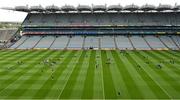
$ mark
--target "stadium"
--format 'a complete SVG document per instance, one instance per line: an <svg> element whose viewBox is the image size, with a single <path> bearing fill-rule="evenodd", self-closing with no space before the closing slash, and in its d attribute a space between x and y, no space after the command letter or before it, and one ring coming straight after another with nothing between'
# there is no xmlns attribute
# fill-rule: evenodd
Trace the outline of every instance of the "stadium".
<svg viewBox="0 0 180 100"><path fill-rule="evenodd" d="M13 8L4 8L2 9L22 12L26 12L27 15L20 27L16 30L0 30L0 44L1 48L0 53L0 77L0 99L180 99L180 51L180 5L170 6L172 5L160 4L157 6L147 4L140 6L133 4L124 6L118 5L81 5L75 6L67 4L63 6L52 5L44 7L40 5L36 6L17 6Z"/></svg>

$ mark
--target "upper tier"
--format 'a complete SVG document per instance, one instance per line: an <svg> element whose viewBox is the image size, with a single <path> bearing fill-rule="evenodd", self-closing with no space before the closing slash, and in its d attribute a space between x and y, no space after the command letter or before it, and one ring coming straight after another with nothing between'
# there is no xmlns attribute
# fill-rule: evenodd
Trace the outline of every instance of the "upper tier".
<svg viewBox="0 0 180 100"><path fill-rule="evenodd" d="M29 13L25 19L22 25L24 27L38 27L51 26L55 27L78 26L180 26L180 13L178 12L172 12L154 13L149 13L146 12L142 13L48 13Z"/></svg>

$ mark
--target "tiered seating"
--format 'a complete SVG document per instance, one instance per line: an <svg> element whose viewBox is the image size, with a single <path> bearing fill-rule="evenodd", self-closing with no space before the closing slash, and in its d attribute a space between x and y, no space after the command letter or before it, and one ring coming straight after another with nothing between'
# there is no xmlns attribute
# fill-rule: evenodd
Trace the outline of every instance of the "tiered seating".
<svg viewBox="0 0 180 100"><path fill-rule="evenodd" d="M40 42L39 40L39 43L33 48L49 48L54 40L55 37L53 36L46 36L42 38Z"/></svg>
<svg viewBox="0 0 180 100"><path fill-rule="evenodd" d="M115 48L114 37L112 36L105 36L101 37L101 48L106 48L104 49L108 48L111 49Z"/></svg>
<svg viewBox="0 0 180 100"><path fill-rule="evenodd" d="M56 39L50 48L53 49L62 49L66 48L69 38L70 37L64 36L60 36L56 38Z"/></svg>
<svg viewBox="0 0 180 100"><path fill-rule="evenodd" d="M144 37L149 44L153 49L168 49L164 46L166 45L163 45L163 44L157 37L153 36L146 36Z"/></svg>
<svg viewBox="0 0 180 100"><path fill-rule="evenodd" d="M23 44L18 47L18 49L30 49L34 47L39 41L42 37L40 36L32 36L28 38Z"/></svg>
<svg viewBox="0 0 180 100"><path fill-rule="evenodd" d="M160 41L164 41L162 42L165 43L167 47L171 48L169 49L177 50L178 48L174 43L172 40L169 36L162 36L158 37L162 40Z"/></svg>
<svg viewBox="0 0 180 100"><path fill-rule="evenodd" d="M180 21L176 18L174 14L162 13L155 13L157 14L151 13L126 13L120 14L122 13L117 14L113 13L98 13L94 14L88 13L77 13L61 14L63 13L56 14L58 13L50 14L47 13L43 14L29 14L27 18L24 22L23 25L39 25L43 26L44 25L48 26L57 25L61 26L72 25L115 25L134 26L141 26L146 25L151 26L156 25L154 26L160 25L164 26L175 25L180 25ZM180 16L178 14L178 12L176 16ZM173 20L175 19L177 19L177 21ZM165 16L167 17L164 17Z"/></svg>
<svg viewBox="0 0 180 100"><path fill-rule="evenodd" d="M98 38L100 37L92 36L87 36L85 39L84 48L87 49L92 48L96 49L99 48L99 42Z"/></svg>
<svg viewBox="0 0 180 100"><path fill-rule="evenodd" d="M127 50L125 49L132 50L134 49L139 50L151 50L151 48L155 50L162 49L166 49L170 48L171 49L176 50L180 49L176 46L179 45L180 47L180 37L176 36L172 36L172 40L169 36L161 36L157 37L152 35L142 37L140 36L130 36L129 38L126 36L121 35L119 36L70 36L72 37L66 36L55 36L49 35L51 36L46 35L48 36L22 36L22 38L20 40L10 47L10 48L25 49L32 49L30 48L41 49L47 48L54 49L98 49L114 49L118 48L121 50Z"/></svg>
<svg viewBox="0 0 180 100"><path fill-rule="evenodd" d="M117 47L120 49L133 49L133 48L127 36L117 36L116 39Z"/></svg>
<svg viewBox="0 0 180 100"><path fill-rule="evenodd" d="M81 36L75 36L71 38L67 48L70 49L81 49L83 45L83 39L85 39Z"/></svg>
<svg viewBox="0 0 180 100"><path fill-rule="evenodd" d="M140 49L149 50L151 49L147 44L144 39L140 36L131 36L130 38L133 44L133 45L136 49Z"/></svg>
<svg viewBox="0 0 180 100"><path fill-rule="evenodd" d="M29 37L25 36L22 36L20 40L19 40L9 48L14 49L18 47L22 44L24 44L22 43L26 41L25 40Z"/></svg>
<svg viewBox="0 0 180 100"><path fill-rule="evenodd" d="M180 48L180 36L172 36L173 41L174 41L179 48Z"/></svg>

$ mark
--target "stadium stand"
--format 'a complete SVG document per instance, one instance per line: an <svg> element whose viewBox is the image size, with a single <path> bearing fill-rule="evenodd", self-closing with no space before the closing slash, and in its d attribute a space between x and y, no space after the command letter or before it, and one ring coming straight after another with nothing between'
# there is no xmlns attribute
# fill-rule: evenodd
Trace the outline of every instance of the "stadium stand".
<svg viewBox="0 0 180 100"><path fill-rule="evenodd" d="M151 49L147 44L145 40L144 40L142 36L131 36L130 38L134 46L138 51L138 49L141 50L151 50Z"/></svg>
<svg viewBox="0 0 180 100"><path fill-rule="evenodd" d="M45 49L50 48L50 47L53 42L55 38L54 36L45 36L40 40L42 41L38 41L40 42L33 48L41 49L39 48L44 48Z"/></svg>
<svg viewBox="0 0 180 100"><path fill-rule="evenodd" d="M83 45L83 39L85 39L81 36L73 36L75 37L70 37L70 40L68 44L67 49L82 49Z"/></svg>
<svg viewBox="0 0 180 100"><path fill-rule="evenodd" d="M163 49L167 49L167 47L159 40L160 39L155 36L146 36L144 37L149 44L154 50Z"/></svg>
<svg viewBox="0 0 180 100"><path fill-rule="evenodd" d="M178 18L180 15L179 11L174 11L174 10L164 6L160 7L155 7L151 6L151 8L145 7L140 8L135 5L128 5L124 7L118 6L110 6L107 8L103 5L95 5L91 7L87 6L78 6L77 8L70 6L65 5L61 7L61 10L54 8L48 7L47 6L45 10L42 6L31 7L26 9L21 8L17 10L20 11L29 12L22 24L22 35L21 39L9 48L24 49L102 49L139 50L166 50L170 49L175 50L179 50L180 46L180 40L179 36L180 28L180 21Z"/></svg>
<svg viewBox="0 0 180 100"><path fill-rule="evenodd" d="M28 38L27 36L22 36L20 40L15 43L15 44L10 47L10 48L14 49L17 48L25 42Z"/></svg>
<svg viewBox="0 0 180 100"><path fill-rule="evenodd" d="M101 41L101 47L99 48L112 49L116 48L115 45L114 40L114 36L104 36L102 37L100 43Z"/></svg>
<svg viewBox="0 0 180 100"><path fill-rule="evenodd" d="M0 29L0 47L2 47L14 34L17 30L18 29Z"/></svg>
<svg viewBox="0 0 180 100"><path fill-rule="evenodd" d="M23 44L18 47L20 49L32 49L33 48L38 44L42 37L40 36L30 36Z"/></svg>
<svg viewBox="0 0 180 100"><path fill-rule="evenodd" d="M130 42L127 36L117 36L116 39L117 47L121 50L126 50L127 49L132 50L133 48L133 47Z"/></svg>
<svg viewBox="0 0 180 100"><path fill-rule="evenodd" d="M171 37L174 42L179 49L180 47L180 37L178 36L173 36Z"/></svg>
<svg viewBox="0 0 180 100"><path fill-rule="evenodd" d="M159 36L159 40L160 39L163 44L164 42L164 46L165 45L169 48L173 50L178 50L179 49L172 40L169 36Z"/></svg>
<svg viewBox="0 0 180 100"><path fill-rule="evenodd" d="M50 48L51 49L65 49L67 46L67 44L70 38L67 36L57 36L56 39Z"/></svg>
<svg viewBox="0 0 180 100"><path fill-rule="evenodd" d="M99 37L95 36L87 36L89 37L85 37L84 49L96 49L100 48L99 43Z"/></svg>

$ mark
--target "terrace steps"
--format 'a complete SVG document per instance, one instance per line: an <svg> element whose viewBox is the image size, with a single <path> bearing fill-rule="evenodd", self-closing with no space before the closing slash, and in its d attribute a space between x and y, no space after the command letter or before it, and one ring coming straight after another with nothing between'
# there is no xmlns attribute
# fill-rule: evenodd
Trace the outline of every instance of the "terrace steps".
<svg viewBox="0 0 180 100"><path fill-rule="evenodd" d="M35 48L38 44L43 38L42 36L38 41L31 49Z"/></svg>
<svg viewBox="0 0 180 100"><path fill-rule="evenodd" d="M22 43L18 45L15 49L19 48L29 37L26 37L26 38Z"/></svg>
<svg viewBox="0 0 180 100"><path fill-rule="evenodd" d="M54 39L52 43L51 44L48 49L52 48L51 47L54 43L57 37L54 37Z"/></svg>
<svg viewBox="0 0 180 100"><path fill-rule="evenodd" d="M143 35L143 38L146 43L150 48L152 51L153 49L144 37Z"/></svg>
<svg viewBox="0 0 180 100"><path fill-rule="evenodd" d="M83 40L82 49L84 49L85 43L85 41L86 37L83 37Z"/></svg>
<svg viewBox="0 0 180 100"><path fill-rule="evenodd" d="M134 50L136 49L132 42L130 38L130 36L128 36L128 39L132 46Z"/></svg>
<svg viewBox="0 0 180 100"><path fill-rule="evenodd" d="M180 51L180 48L177 43L176 43L172 37L170 37L173 42L178 48Z"/></svg>
<svg viewBox="0 0 180 100"><path fill-rule="evenodd" d="M118 49L118 46L117 45L115 35L114 38L115 48Z"/></svg>
<svg viewBox="0 0 180 100"><path fill-rule="evenodd" d="M71 39L71 37L69 37L68 41L64 49L67 49Z"/></svg>
<svg viewBox="0 0 180 100"><path fill-rule="evenodd" d="M98 40L99 49L101 49L101 39L99 37Z"/></svg>
<svg viewBox="0 0 180 100"><path fill-rule="evenodd" d="M172 48L170 48L162 41L160 37L157 37L162 43L166 48L170 49Z"/></svg>

